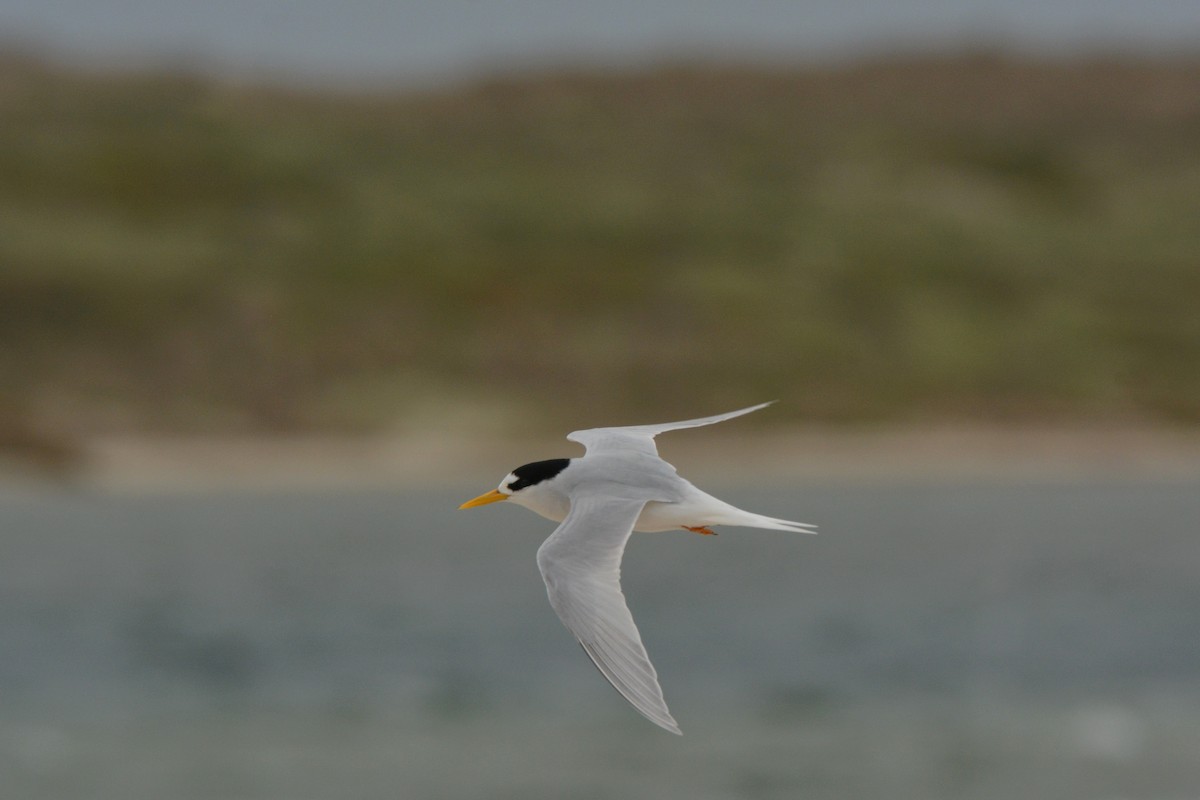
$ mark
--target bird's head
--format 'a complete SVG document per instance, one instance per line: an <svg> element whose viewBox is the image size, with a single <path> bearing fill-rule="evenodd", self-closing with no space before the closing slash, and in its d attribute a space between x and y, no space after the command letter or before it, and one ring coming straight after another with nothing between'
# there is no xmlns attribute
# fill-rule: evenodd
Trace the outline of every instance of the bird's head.
<svg viewBox="0 0 1200 800"><path fill-rule="evenodd" d="M531 505L536 496L544 493L549 483L569 465L570 459L560 458L528 463L518 467L504 477L497 488L464 503L458 508L465 509L511 499L523 505Z"/></svg>

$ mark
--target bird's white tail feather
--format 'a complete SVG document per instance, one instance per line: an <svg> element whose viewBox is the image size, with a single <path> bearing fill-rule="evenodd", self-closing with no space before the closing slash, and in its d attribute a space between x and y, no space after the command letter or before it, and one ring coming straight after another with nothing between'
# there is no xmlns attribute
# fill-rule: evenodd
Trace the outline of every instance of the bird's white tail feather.
<svg viewBox="0 0 1200 800"><path fill-rule="evenodd" d="M774 518L731 507L731 510L722 521L714 521L714 524L723 524L807 533L816 534L815 525Z"/></svg>
<svg viewBox="0 0 1200 800"><path fill-rule="evenodd" d="M768 517L760 515L752 515L757 519L752 527L781 530L785 530L813 534L817 533L815 525Z"/></svg>

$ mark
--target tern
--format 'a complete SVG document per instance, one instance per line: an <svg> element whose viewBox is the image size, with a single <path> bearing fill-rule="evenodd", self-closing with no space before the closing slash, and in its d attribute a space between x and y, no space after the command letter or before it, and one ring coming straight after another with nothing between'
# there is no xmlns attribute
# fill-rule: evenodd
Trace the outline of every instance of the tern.
<svg viewBox="0 0 1200 800"><path fill-rule="evenodd" d="M508 473L497 488L462 504L462 510L500 501L515 503L561 524L538 549L536 559L547 588L550 605L606 679L641 715L674 734L683 733L667 708L659 682L620 588L620 566L626 544L633 531L652 532L682 529L711 536L711 526L726 525L815 533L813 525L778 519L742 510L701 490L677 474L674 467L658 456L654 436L668 431L711 425L762 409L770 402L722 414L672 423L586 429L568 434L567 439L585 446L585 456L530 462Z"/></svg>

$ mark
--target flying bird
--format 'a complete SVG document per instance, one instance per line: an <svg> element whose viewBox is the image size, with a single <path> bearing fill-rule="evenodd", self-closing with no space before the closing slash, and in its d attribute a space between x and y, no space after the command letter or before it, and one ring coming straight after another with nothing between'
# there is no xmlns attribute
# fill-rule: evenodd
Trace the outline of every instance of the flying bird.
<svg viewBox="0 0 1200 800"><path fill-rule="evenodd" d="M566 439L585 445L585 456L530 462L508 473L497 488L460 505L464 509L507 500L561 524L537 550L537 564L546 584L550 604L606 679L645 717L672 733L682 734L669 709L620 587L620 566L625 547L632 531L649 532L683 529L701 534L714 534L710 526L729 525L814 533L812 525L768 517L739 509L701 490L677 474L674 467L659 457L653 438L661 432L716 424L766 407L770 402L719 415L670 423L580 430L569 434Z"/></svg>

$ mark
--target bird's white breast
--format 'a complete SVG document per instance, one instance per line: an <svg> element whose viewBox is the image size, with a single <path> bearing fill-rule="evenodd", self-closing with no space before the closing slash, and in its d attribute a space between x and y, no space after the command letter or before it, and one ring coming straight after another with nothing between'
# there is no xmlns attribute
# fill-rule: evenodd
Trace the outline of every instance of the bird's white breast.
<svg viewBox="0 0 1200 800"><path fill-rule="evenodd" d="M673 503L663 503L652 501L647 503L634 525L634 530L641 532L654 532L678 529L685 526L704 524L704 515L691 508L687 504ZM549 492L531 493L527 491L513 497L512 501L550 520L560 523L564 520L570 509L569 498Z"/></svg>
<svg viewBox="0 0 1200 800"><path fill-rule="evenodd" d="M570 509L570 501L566 495L545 486L535 485L511 496L510 501L529 509L539 515L556 522L563 522Z"/></svg>

